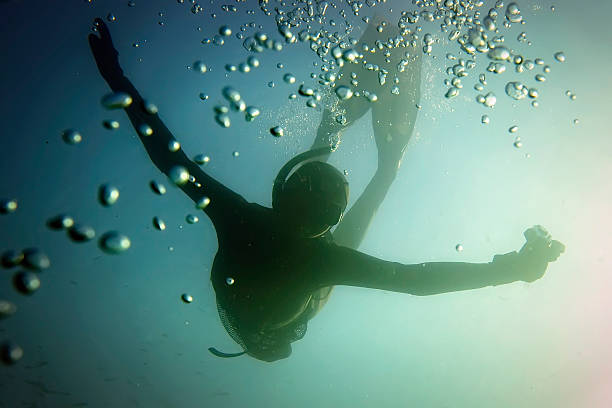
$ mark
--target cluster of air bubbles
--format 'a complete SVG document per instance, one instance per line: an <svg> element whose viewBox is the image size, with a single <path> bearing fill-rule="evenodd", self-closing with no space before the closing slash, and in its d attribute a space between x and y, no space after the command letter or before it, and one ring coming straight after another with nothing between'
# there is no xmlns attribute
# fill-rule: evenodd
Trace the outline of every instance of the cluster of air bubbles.
<svg viewBox="0 0 612 408"><path fill-rule="evenodd" d="M577 96L570 90L566 90L565 93L565 94L571 101L576 100Z"/></svg>
<svg viewBox="0 0 612 408"><path fill-rule="evenodd" d="M247 51L254 52L262 52L266 49L271 49L277 51L282 51L284 45L279 41L274 40L269 38L267 34L262 32L258 32L251 36L247 37L243 42L243 46Z"/></svg>
<svg viewBox="0 0 612 408"><path fill-rule="evenodd" d="M222 93L233 111L241 112L245 112L245 120L249 122L252 121L261 114L260 109L254 106L247 106L240 94L237 90L229 86L223 87ZM229 107L222 105L217 105L213 108L216 114L215 119L219 125L226 128L230 127L231 123L229 115Z"/></svg>
<svg viewBox="0 0 612 408"><path fill-rule="evenodd" d="M505 87L505 91L507 95L513 99L518 100L523 99L529 95L529 89L525 85L520 82L513 81L507 83Z"/></svg>
<svg viewBox="0 0 612 408"><path fill-rule="evenodd" d="M230 72L234 72L238 71L242 73L249 73L252 69L259 68L260 64L259 60L253 56L249 56L246 61L242 62L237 65L233 64L226 64L225 67L226 71Z"/></svg>
<svg viewBox="0 0 612 408"><path fill-rule="evenodd" d="M106 95L102 98L101 103L106 109L123 109L128 107L132 104L133 100L131 96L124 92L115 92Z"/></svg>

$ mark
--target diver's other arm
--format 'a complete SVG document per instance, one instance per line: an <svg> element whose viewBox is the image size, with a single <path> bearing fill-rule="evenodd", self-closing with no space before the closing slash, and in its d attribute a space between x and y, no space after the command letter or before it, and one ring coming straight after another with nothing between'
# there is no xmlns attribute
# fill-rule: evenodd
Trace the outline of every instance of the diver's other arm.
<svg viewBox="0 0 612 408"><path fill-rule="evenodd" d="M132 102L125 110L142 143L152 161L160 171L169 176L174 166L182 166L195 178L195 182L188 182L178 185L194 202L200 201L204 196L210 198L210 204L204 209L210 217L218 214L222 218L223 210L228 211L230 205L239 202L244 202L243 198L208 175L195 163L188 158L182 149L172 152L169 147L170 143L176 140L155 111L145 109L145 102L129 79L125 77L119 64L117 51L114 47L107 27L101 19L96 19L95 23L101 36L90 34L89 39L90 46L100 72L102 76L114 92L124 92L131 96ZM196 182L203 186L198 187Z"/></svg>
<svg viewBox="0 0 612 408"><path fill-rule="evenodd" d="M472 289L521 281L531 282L543 276L549 262L555 261L564 250L564 246L558 241L553 241L543 228L538 226L525 231L527 242L520 251L495 256L492 262L481 263L436 262L407 265L381 260L347 248L337 247L330 256L331 264L326 276L320 276L321 285L346 285L372 288L423 296Z"/></svg>

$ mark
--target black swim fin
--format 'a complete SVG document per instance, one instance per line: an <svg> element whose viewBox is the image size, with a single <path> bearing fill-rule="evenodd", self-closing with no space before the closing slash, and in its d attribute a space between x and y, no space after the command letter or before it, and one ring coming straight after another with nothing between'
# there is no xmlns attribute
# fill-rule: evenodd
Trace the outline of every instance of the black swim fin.
<svg viewBox="0 0 612 408"><path fill-rule="evenodd" d="M220 351L213 347L209 347L208 350L214 355L218 357L225 358L231 358L240 356L246 353L246 351L244 351L236 353L225 353Z"/></svg>

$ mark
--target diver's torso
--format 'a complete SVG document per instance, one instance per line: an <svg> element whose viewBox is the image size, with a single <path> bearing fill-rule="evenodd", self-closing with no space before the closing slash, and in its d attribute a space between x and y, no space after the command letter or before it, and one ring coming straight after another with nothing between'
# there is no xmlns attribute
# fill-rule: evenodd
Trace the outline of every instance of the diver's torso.
<svg viewBox="0 0 612 408"><path fill-rule="evenodd" d="M219 249L215 257L211 273L211 278L219 304L243 324L258 329L277 328L292 321L303 313L309 303L313 289L313 284L309 270L316 266L323 245L327 245L329 237L312 239L291 237L284 233L277 217L271 209L255 204L248 204L242 217L234 224L232 229L223 239L219 239Z"/></svg>

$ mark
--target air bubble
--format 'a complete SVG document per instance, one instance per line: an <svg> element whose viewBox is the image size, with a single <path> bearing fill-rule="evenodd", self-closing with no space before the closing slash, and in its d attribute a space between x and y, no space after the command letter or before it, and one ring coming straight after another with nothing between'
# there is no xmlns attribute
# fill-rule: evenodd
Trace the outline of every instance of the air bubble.
<svg viewBox="0 0 612 408"><path fill-rule="evenodd" d="M76 144L80 143L82 140L82 135L77 130L73 129L67 129L62 133L62 137L65 143L73 145Z"/></svg>
<svg viewBox="0 0 612 408"><path fill-rule="evenodd" d="M484 104L488 107L493 107L496 103L496 97L494 93L490 92L485 95L485 99Z"/></svg>
<svg viewBox="0 0 612 408"><path fill-rule="evenodd" d="M227 277L226 280L226 284L231 286L231 284L232 286L235 282L234 278L231 277Z"/></svg>
<svg viewBox="0 0 612 408"><path fill-rule="evenodd" d="M289 73L288 73L284 75L283 78L284 81L289 84L292 84L296 82L296 80L295 76Z"/></svg>
<svg viewBox="0 0 612 408"><path fill-rule="evenodd" d="M2 266L6 268L10 268L19 265L23 261L24 257L24 253L21 251L11 250L7 250L2 254L1 261Z"/></svg>
<svg viewBox="0 0 612 408"><path fill-rule="evenodd" d="M150 186L153 191L154 192L159 195L164 195L166 192L166 187L162 184L154 180L150 182Z"/></svg>
<svg viewBox="0 0 612 408"><path fill-rule="evenodd" d="M179 151L181 147L180 143L176 140L171 140L168 144L168 148L170 152L175 152Z"/></svg>
<svg viewBox="0 0 612 408"><path fill-rule="evenodd" d="M14 275L13 279L13 283L16 289L21 293L27 295L31 295L40 288L41 282L37 275L33 272L27 271L20 271Z"/></svg>
<svg viewBox="0 0 612 408"><path fill-rule="evenodd" d="M17 311L17 307L16 305L9 301L4 300L0 300L0 320L12 316Z"/></svg>
<svg viewBox="0 0 612 408"><path fill-rule="evenodd" d="M232 33L231 28L228 26L224 25L219 28L219 34L226 37L231 35Z"/></svg>
<svg viewBox="0 0 612 408"><path fill-rule="evenodd" d="M196 203L196 208L200 209L204 209L210 204L211 200L209 197L205 196L202 196Z"/></svg>
<svg viewBox="0 0 612 408"><path fill-rule="evenodd" d="M270 132L271 134L276 137L280 137L284 136L284 130L283 128L279 126L276 126L272 128L271 127Z"/></svg>
<svg viewBox="0 0 612 408"><path fill-rule="evenodd" d="M103 125L106 129L111 130L115 130L119 128L120 126L119 122L115 120L105 120L104 122L103 120Z"/></svg>
<svg viewBox="0 0 612 408"><path fill-rule="evenodd" d="M337 86L335 90L336 95L337 95L340 100L346 100L350 99L353 95L353 91L349 87L345 86Z"/></svg>
<svg viewBox="0 0 612 408"><path fill-rule="evenodd" d="M104 107L108 109L121 109L129 107L133 101L132 97L128 94L124 92L117 92L108 94L102 98L101 102Z"/></svg>
<svg viewBox="0 0 612 408"><path fill-rule="evenodd" d="M66 214L61 214L51 218L47 222L47 226L52 229L57 230L66 230L73 227L74 223L74 219Z"/></svg>
<svg viewBox="0 0 612 408"><path fill-rule="evenodd" d="M12 213L16 211L18 207L18 204L16 199L3 199L1 200L0 201L0 214L5 214Z"/></svg>
<svg viewBox="0 0 612 408"><path fill-rule="evenodd" d="M51 264L50 260L47 255L38 249L34 248L29 248L23 251L24 259L23 257L22 265L29 269L40 271L49 268Z"/></svg>
<svg viewBox="0 0 612 408"><path fill-rule="evenodd" d="M173 183L180 186L188 182L189 178L189 172L185 167L178 165L172 167L169 171L168 176Z"/></svg>
<svg viewBox="0 0 612 408"><path fill-rule="evenodd" d="M516 133L518 130L518 126L514 125L515 126L512 126L508 129L509 133Z"/></svg>
<svg viewBox="0 0 612 408"><path fill-rule="evenodd" d="M23 357L24 353L22 348L16 344L9 342L3 344L0 348L0 355L4 363L8 365L12 365L18 362Z"/></svg>
<svg viewBox="0 0 612 408"><path fill-rule="evenodd" d="M200 165L207 164L210 160L211 159L207 156L203 154L199 154L194 157L194 161L198 164Z"/></svg>
<svg viewBox="0 0 612 408"><path fill-rule="evenodd" d="M199 218L195 215L191 214L188 214L186 217L186 222L190 224L194 224L198 222L199 222Z"/></svg>
<svg viewBox="0 0 612 408"><path fill-rule="evenodd" d="M457 252L462 252L464 248L463 248L462 244L457 244L455 248Z"/></svg>
<svg viewBox="0 0 612 408"><path fill-rule="evenodd" d="M152 221L154 227L159 230L162 231L163 231L166 229L166 225L164 221L160 218L156 216L155 216Z"/></svg>
<svg viewBox="0 0 612 408"><path fill-rule="evenodd" d="M114 205L117 201L119 197L119 191L116 187L106 184L99 186L98 198L100 203L105 206L110 206Z"/></svg>
<svg viewBox="0 0 612 408"><path fill-rule="evenodd" d="M191 295L185 293L183 294L182 294L181 298L183 302L188 304L193 302L194 299L193 298Z"/></svg>
<svg viewBox="0 0 612 408"><path fill-rule="evenodd" d="M124 252L131 247L131 243L130 239L126 236L122 234L117 231L109 231L102 235L99 241L99 245L102 250L108 253L113 254L118 254Z"/></svg>
<svg viewBox="0 0 612 408"><path fill-rule="evenodd" d="M558 52L554 54L555 61L556 60L562 63L566 61L566 57L564 53L565 52Z"/></svg>
<svg viewBox="0 0 612 408"><path fill-rule="evenodd" d="M516 100L524 99L529 93L528 88L520 82L508 82L505 87L505 91L507 95Z"/></svg>
<svg viewBox="0 0 612 408"><path fill-rule="evenodd" d="M71 239L76 242L85 242L89 241L95 237L95 230L90 226L76 223L72 228L68 230L68 234Z"/></svg>
<svg viewBox="0 0 612 408"><path fill-rule="evenodd" d="M138 128L138 133L142 136L150 136L153 134L153 130L149 125L145 123L146 124L141 124Z"/></svg>
<svg viewBox="0 0 612 408"><path fill-rule="evenodd" d="M218 124L223 127L226 128L230 127L231 123L229 116L225 114L219 114L215 116L215 119Z"/></svg>
<svg viewBox="0 0 612 408"><path fill-rule="evenodd" d="M261 114L259 113L261 113L259 109L253 106L250 106L245 109L245 118L247 121L251 121L253 120Z"/></svg>

